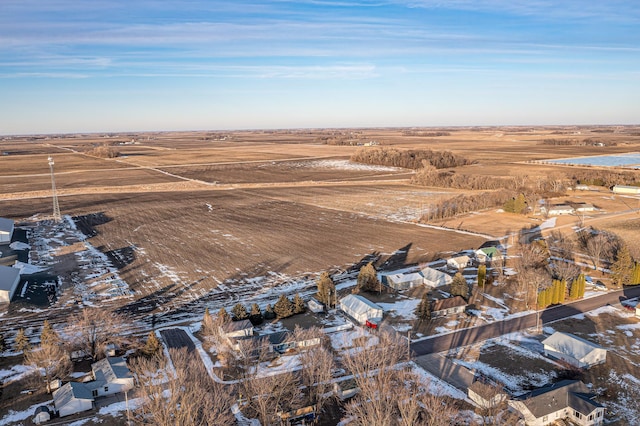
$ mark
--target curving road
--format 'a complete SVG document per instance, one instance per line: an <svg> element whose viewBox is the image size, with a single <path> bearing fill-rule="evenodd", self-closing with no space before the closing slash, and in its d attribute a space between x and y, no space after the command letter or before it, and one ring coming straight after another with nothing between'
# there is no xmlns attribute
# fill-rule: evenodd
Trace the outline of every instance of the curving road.
<svg viewBox="0 0 640 426"><path fill-rule="evenodd" d="M536 326L537 313L533 313L510 319L456 331L448 334L435 336L427 339L412 343L411 349L415 356L419 356L448 350L452 348L469 345L474 343ZM541 326L557 320L562 319L581 313L585 313L603 306L616 304L625 299L629 298L640 297L640 285L615 291L562 305L556 306L540 311Z"/></svg>

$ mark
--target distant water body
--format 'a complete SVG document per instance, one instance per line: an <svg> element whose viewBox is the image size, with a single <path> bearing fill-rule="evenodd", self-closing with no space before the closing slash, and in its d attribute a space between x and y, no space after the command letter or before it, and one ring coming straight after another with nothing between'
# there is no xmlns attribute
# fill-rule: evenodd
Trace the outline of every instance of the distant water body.
<svg viewBox="0 0 640 426"><path fill-rule="evenodd" d="M598 156L568 158L562 159L548 160L545 162L558 164L577 165L584 165L608 167L625 167L629 168L640 169L640 153L627 153L625 154L621 154Z"/></svg>

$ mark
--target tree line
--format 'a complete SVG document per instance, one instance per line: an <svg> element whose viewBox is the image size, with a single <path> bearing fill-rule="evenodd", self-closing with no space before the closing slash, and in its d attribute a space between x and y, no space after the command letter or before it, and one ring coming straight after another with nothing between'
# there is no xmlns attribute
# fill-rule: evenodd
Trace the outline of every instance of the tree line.
<svg viewBox="0 0 640 426"><path fill-rule="evenodd" d="M421 150L400 150L395 148L383 147L371 148L361 149L357 151L351 156L350 161L360 163L404 168L417 170L423 167L425 161L429 164L438 169L462 166L475 163L473 161L462 156L453 153L449 151L435 151L427 149Z"/></svg>

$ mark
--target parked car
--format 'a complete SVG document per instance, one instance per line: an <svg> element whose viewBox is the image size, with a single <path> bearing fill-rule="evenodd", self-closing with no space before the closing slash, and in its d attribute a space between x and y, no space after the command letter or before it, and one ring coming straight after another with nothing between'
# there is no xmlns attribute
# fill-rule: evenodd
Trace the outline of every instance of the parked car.
<svg viewBox="0 0 640 426"><path fill-rule="evenodd" d="M599 291L607 291L608 289L605 285L599 282L595 284L594 285L594 290Z"/></svg>

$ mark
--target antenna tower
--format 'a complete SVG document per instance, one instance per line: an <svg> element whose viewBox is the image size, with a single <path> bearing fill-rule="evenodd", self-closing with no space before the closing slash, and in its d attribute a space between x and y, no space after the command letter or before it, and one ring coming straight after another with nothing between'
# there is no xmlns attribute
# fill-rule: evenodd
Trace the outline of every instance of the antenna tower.
<svg viewBox="0 0 640 426"><path fill-rule="evenodd" d="M57 222L61 221L61 215L58 200L55 182L53 165L54 167L54 160L50 155L48 158L48 162L50 169L52 186L53 206L53 219Z"/></svg>

